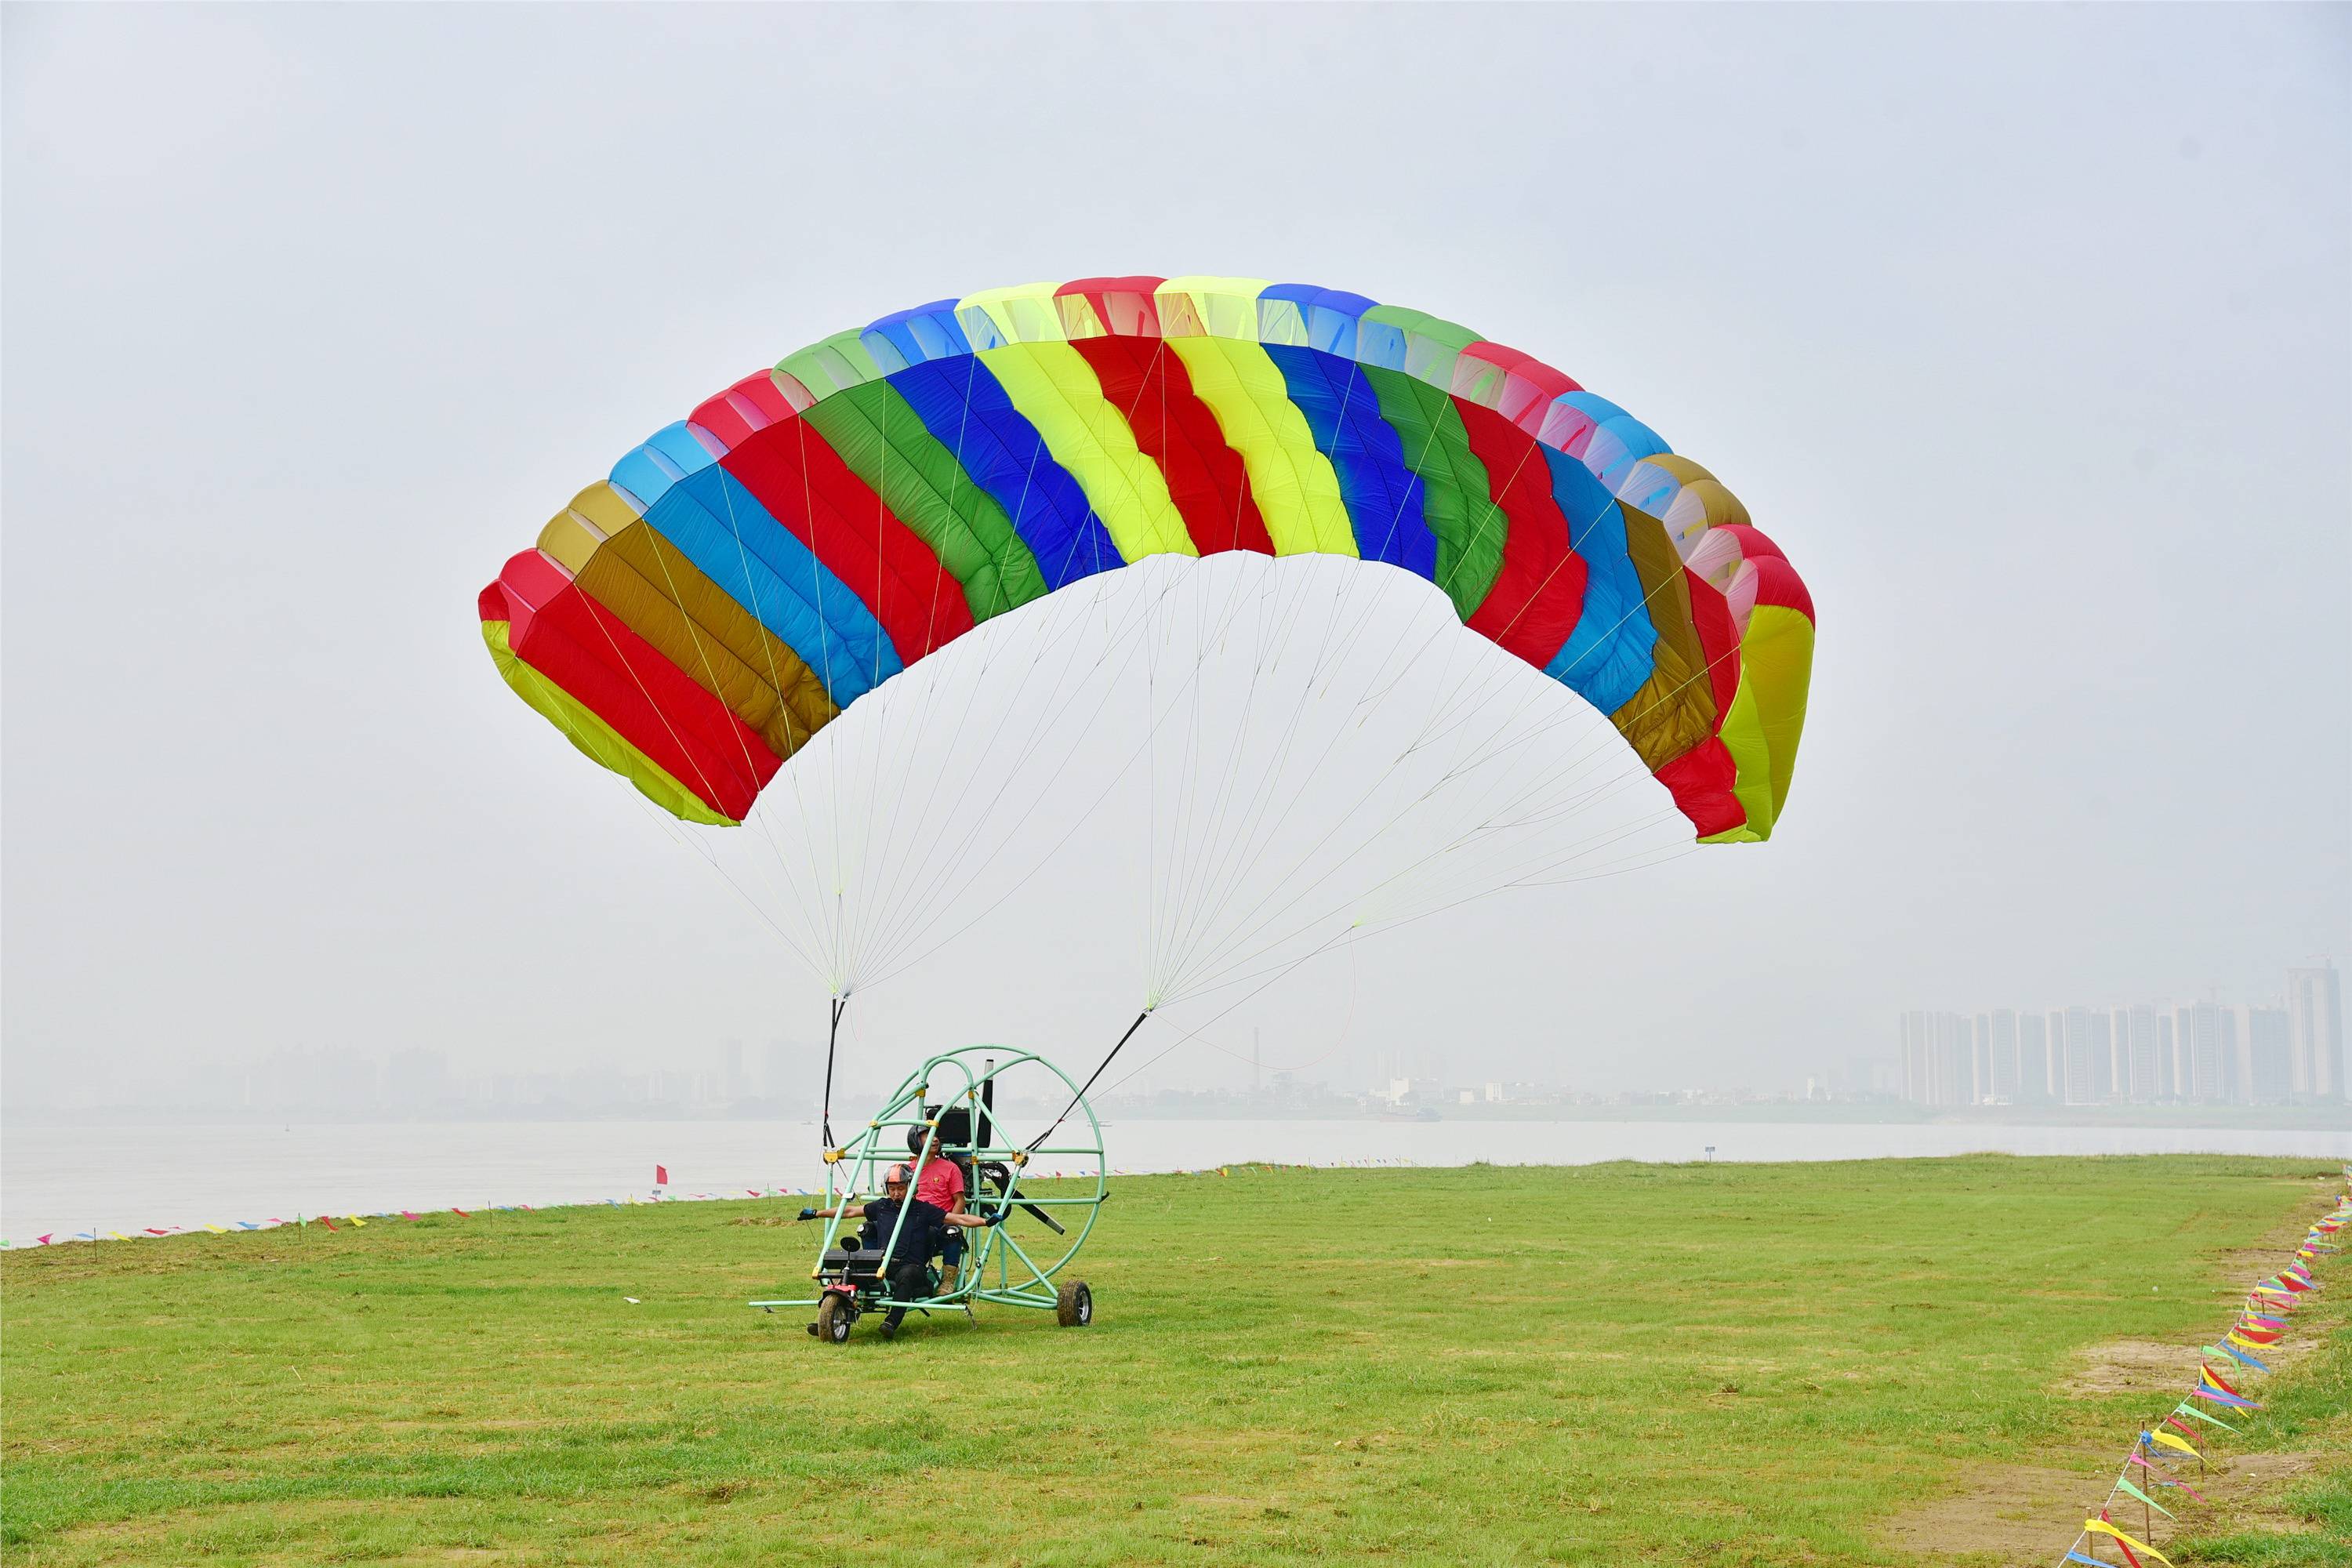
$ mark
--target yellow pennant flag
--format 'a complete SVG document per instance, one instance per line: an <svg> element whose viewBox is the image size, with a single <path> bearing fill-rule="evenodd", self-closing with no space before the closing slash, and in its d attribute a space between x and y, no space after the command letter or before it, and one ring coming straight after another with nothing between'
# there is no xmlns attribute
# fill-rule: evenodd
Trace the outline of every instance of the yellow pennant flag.
<svg viewBox="0 0 2352 1568"><path fill-rule="evenodd" d="M2201 1459L2201 1455L2190 1445L2180 1437L2168 1433L2158 1431L2149 1434L2156 1442Z"/></svg>
<svg viewBox="0 0 2352 1568"><path fill-rule="evenodd" d="M346 1215L348 1221L355 1227L364 1227L367 1222L355 1214Z"/></svg>
<svg viewBox="0 0 2352 1568"><path fill-rule="evenodd" d="M2105 1521L2095 1519L2085 1521L2084 1531L2111 1536L2128 1547L2146 1553L2170 1568L2174 1568L2169 1560L2155 1549L2140 1542Z"/></svg>
<svg viewBox="0 0 2352 1568"><path fill-rule="evenodd" d="M215 1234L227 1234L227 1227L217 1224L207 1224L204 1228Z"/></svg>

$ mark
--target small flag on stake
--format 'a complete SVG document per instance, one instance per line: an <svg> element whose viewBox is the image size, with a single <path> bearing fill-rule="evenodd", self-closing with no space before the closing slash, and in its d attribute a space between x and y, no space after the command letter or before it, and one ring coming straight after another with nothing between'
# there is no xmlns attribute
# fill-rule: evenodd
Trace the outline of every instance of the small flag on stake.
<svg viewBox="0 0 2352 1568"><path fill-rule="evenodd" d="M657 1163L656 1169L655 1185L658 1187L667 1185L670 1183L666 1165Z"/></svg>

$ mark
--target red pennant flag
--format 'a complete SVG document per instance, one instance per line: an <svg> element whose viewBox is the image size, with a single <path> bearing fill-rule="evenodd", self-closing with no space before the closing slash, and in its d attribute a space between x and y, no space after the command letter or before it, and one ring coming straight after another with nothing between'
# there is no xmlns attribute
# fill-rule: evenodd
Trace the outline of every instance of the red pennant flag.
<svg viewBox="0 0 2352 1568"><path fill-rule="evenodd" d="M453 1206L450 1212L461 1217L471 1217L466 1211Z"/></svg>
<svg viewBox="0 0 2352 1568"><path fill-rule="evenodd" d="M666 1165L657 1163L656 1169L656 1176L655 1186L665 1186L670 1183Z"/></svg>
<svg viewBox="0 0 2352 1568"><path fill-rule="evenodd" d="M322 1215L319 1222L331 1232L338 1229L331 1221Z"/></svg>

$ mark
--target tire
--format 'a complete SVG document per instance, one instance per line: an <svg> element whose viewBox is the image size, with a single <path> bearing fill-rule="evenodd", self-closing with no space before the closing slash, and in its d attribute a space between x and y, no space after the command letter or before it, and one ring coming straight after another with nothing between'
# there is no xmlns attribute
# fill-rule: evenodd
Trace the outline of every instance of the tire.
<svg viewBox="0 0 2352 1568"><path fill-rule="evenodd" d="M845 1343L857 1314L855 1305L849 1299L836 1292L829 1292L819 1305L816 1321L817 1335L822 1342L836 1345Z"/></svg>
<svg viewBox="0 0 2352 1568"><path fill-rule="evenodd" d="M1085 1327L1090 1324L1094 1317L1094 1303L1090 1289L1084 1280L1064 1282L1057 1290L1056 1313L1057 1323L1065 1327Z"/></svg>

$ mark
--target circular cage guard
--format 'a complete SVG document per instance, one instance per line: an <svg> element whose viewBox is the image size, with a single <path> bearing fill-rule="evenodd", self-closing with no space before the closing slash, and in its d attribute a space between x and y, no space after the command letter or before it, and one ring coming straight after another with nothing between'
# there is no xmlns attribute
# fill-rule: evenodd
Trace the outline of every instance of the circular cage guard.
<svg viewBox="0 0 2352 1568"><path fill-rule="evenodd" d="M930 1158L954 1158L967 1171L966 1211L982 1217L1004 1216L998 1224L961 1232L968 1247L954 1285L902 1301L871 1289L859 1291L858 1309L969 1307L979 1300L1057 1311L1061 1305L1056 1278L1083 1247L1108 1191L1099 1121L1075 1082L1055 1064L1034 1053L975 1045L932 1057L907 1077L858 1135L826 1152L825 1209L837 1212L826 1223L813 1279L827 1280L827 1260L841 1258L845 1232L854 1241L858 1226L836 1211L881 1195L887 1167L902 1162L914 1165L918 1184ZM942 1133L938 1155L917 1155L909 1135L937 1126ZM820 1305L820 1296L750 1303L761 1308ZM1043 1129L1026 1145L1015 1139L1013 1122L1033 1122ZM1075 1171L1055 1162L1078 1162Z"/></svg>

